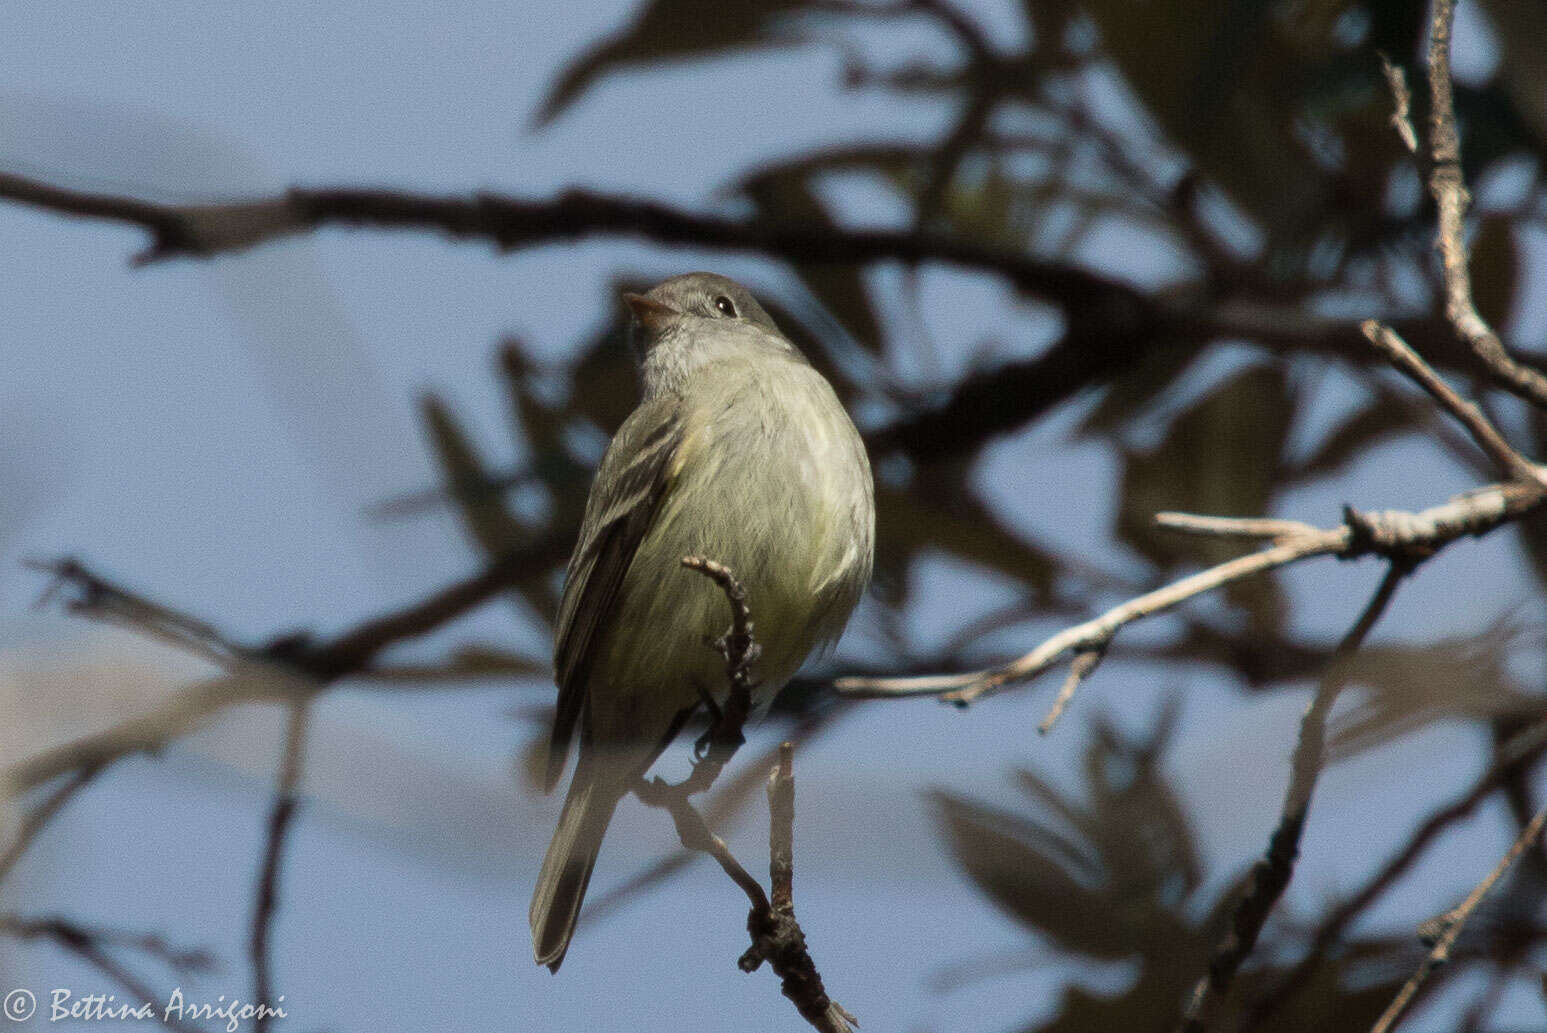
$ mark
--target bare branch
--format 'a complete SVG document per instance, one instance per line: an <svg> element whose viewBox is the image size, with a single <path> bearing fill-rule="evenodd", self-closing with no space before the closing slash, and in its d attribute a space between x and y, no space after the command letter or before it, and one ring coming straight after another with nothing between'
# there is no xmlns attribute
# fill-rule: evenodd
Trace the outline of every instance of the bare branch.
<svg viewBox="0 0 1547 1033"><path fill-rule="evenodd" d="M35 918L8 915L0 917L0 933L26 940L43 939L50 940L81 959L114 981L136 999L142 1002L155 1001L158 996L150 987L124 966L106 949L109 943L125 943L128 939L120 934L99 935L97 931L57 917ZM157 1011L156 1016L163 1025L180 1033L204 1033L204 1029L166 1011ZM145 949L147 943L157 944L158 948L148 952L166 959L176 957L178 952L163 951L164 942L152 936L132 945ZM184 964L196 955L191 952L184 952Z"/></svg>
<svg viewBox="0 0 1547 1033"><path fill-rule="evenodd" d="M1266 539L1280 542L1319 532L1315 526L1301 521L1269 518L1240 518L1200 515L1176 512L1161 512L1154 515L1155 524L1165 529L1202 536L1256 540Z"/></svg>
<svg viewBox="0 0 1547 1033"><path fill-rule="evenodd" d="M1373 345L1385 355L1391 363L1421 386L1450 414L1460 423L1476 443L1506 475L1514 479L1528 481L1542 478L1542 471L1514 450L1476 405L1464 399L1447 383L1389 327L1375 320L1367 320L1361 324L1361 330Z"/></svg>
<svg viewBox="0 0 1547 1033"><path fill-rule="evenodd" d="M1437 919L1438 935L1430 952L1373 1027L1371 1033L1389 1033L1395 1026L1427 977L1449 959L1450 953L1466 922L1488 892L1529 847L1537 840L1547 822L1547 807L1535 815L1494 868L1457 907Z"/></svg>
<svg viewBox="0 0 1547 1033"><path fill-rule="evenodd" d="M155 750L200 725L210 715L233 705L257 702L288 702L317 695L339 678L368 670L378 654L397 642L431 632L506 590L534 564L560 560L570 544L554 536L539 540L496 561L475 576L441 590L408 607L365 622L331 640L314 645L304 636L285 636L248 655L255 658L231 662L229 673L182 689L153 712L28 757L0 771L0 797L16 793L84 767L107 764L126 754ZM65 575L71 583L86 585L102 581L77 564Z"/></svg>
<svg viewBox="0 0 1547 1033"><path fill-rule="evenodd" d="M1403 69L1392 62L1384 52L1379 55L1382 70L1393 98L1393 111L1389 120L1392 126L1409 152L1416 155L1418 148L1418 141L1410 116L1411 96Z"/></svg>
<svg viewBox="0 0 1547 1033"><path fill-rule="evenodd" d="M1456 332L1486 366L1494 379L1509 391L1539 407L1547 408L1547 376L1516 361L1508 354L1498 336L1476 310L1473 302L1464 222L1471 199L1461 169L1460 143L1453 96L1450 51L1456 0L1434 0L1428 57L1431 104L1429 138L1432 162L1428 185L1437 207L1439 225L1436 243L1442 260L1446 315Z"/></svg>
<svg viewBox="0 0 1547 1033"><path fill-rule="evenodd" d="M1203 1033L1244 959L1248 958L1268 917L1292 877L1311 798L1323 764L1327 715L1346 682L1346 669L1340 662L1358 649L1384 611L1402 578L1411 570L1410 565L1394 560L1363 612L1339 644L1302 719L1280 816L1264 856L1254 864L1245 894L1236 907L1230 928L1213 951L1207 974L1198 981L1183 1018L1181 1033Z"/></svg>
<svg viewBox="0 0 1547 1033"><path fill-rule="evenodd" d="M1118 605L1098 617L1055 634L1024 655L999 666L959 674L906 677L847 677L835 682L839 692L860 698L938 696L945 702L964 705L1040 674L1067 653L1105 648L1124 626L1173 608L1186 600L1251 576L1314 557L1334 555L1346 560L1371 554L1420 562L1460 537L1481 535L1540 507L1547 498L1547 487L1535 479L1530 483L1513 482L1490 485L1420 512L1392 511L1368 513L1346 508L1344 525L1292 536L1269 548L1233 559Z"/></svg>
<svg viewBox="0 0 1547 1033"><path fill-rule="evenodd" d="M249 953L253 973L254 1001L267 1004L272 999L272 983L269 944L273 920L278 907L280 872L286 839L299 804L298 792L310 709L309 701L297 700L291 704L274 800L268 821L262 865L255 892L255 899L249 937ZM255 1029L260 1033L268 1028L270 1016L261 1012L256 1018Z"/></svg>
<svg viewBox="0 0 1547 1033"><path fill-rule="evenodd" d="M692 213L657 203L572 190L544 202L483 193L461 196L431 196L381 189L290 189L280 196L232 202L161 205L123 196L80 192L0 171L0 197L68 215L119 222L147 230L152 242L134 261L141 265L176 257L206 258L330 226L439 231L453 238L482 238L507 251L552 241L607 234L643 237L657 242L760 252L792 261L841 264L879 261L938 262L1004 275L1023 290L1061 306L1124 300L1143 305L1142 296L1117 282L1062 264L954 237L884 229L852 230L801 223L750 222Z"/></svg>
<svg viewBox="0 0 1547 1033"><path fill-rule="evenodd" d="M1307 984L1345 930L1400 878L1444 831L1473 814L1481 803L1519 774L1527 771L1547 753L1547 724L1537 724L1501 746L1493 763L1459 799L1434 811L1414 831L1404 846L1357 891L1327 914L1316 931L1302 961L1254 1006L1244 1028L1253 1029L1263 1026L1302 987Z"/></svg>
<svg viewBox="0 0 1547 1033"><path fill-rule="evenodd" d="M1105 652L1104 646L1077 653L1064 683L1056 697L1048 714L1038 726L1039 733L1045 734L1051 730L1072 700L1080 684L1093 673L1103 657Z"/></svg>
<svg viewBox="0 0 1547 1033"><path fill-rule="evenodd" d="M769 908L769 900L761 885L735 858L722 838L713 833L681 787L656 778L648 782L642 781L634 787L635 796L645 805L667 810L673 818L681 844L685 849L709 854L746 894L754 911Z"/></svg>
<svg viewBox="0 0 1547 1033"><path fill-rule="evenodd" d="M22 820L15 838L0 857L0 884L7 877L41 830L55 817L72 798L89 784L102 770L102 765L85 765L77 770L57 789L29 812Z"/></svg>
<svg viewBox="0 0 1547 1033"><path fill-rule="evenodd" d="M224 666L238 659L255 657L256 653L224 636L210 623L158 603L121 586L89 569L71 556L56 560L25 560L22 565L54 576L37 601L40 608L68 590L74 593L65 604L70 613L128 628L138 633L164 642Z"/></svg>
<svg viewBox="0 0 1547 1033"><path fill-rule="evenodd" d="M689 797L708 789L743 740L741 731L750 709L752 682L749 668L761 650L753 638L753 625L744 588L727 566L703 557L684 557L681 565L705 574L719 585L732 609L732 629L716 646L726 658L729 695L723 708L706 698L705 703L715 711L709 732L699 741L709 749L688 778L675 786L659 778L636 783L634 793L644 804L669 811L684 849L708 853L745 893L751 905L746 924L752 943L737 962L742 971L753 972L766 961L781 980L782 990L812 1026L823 1033L848 1033L856 1023L853 1016L828 998L794 913L792 884L793 862L793 743L782 743L768 782L770 813L770 860L772 901L755 878L735 858L724 841L712 831Z"/></svg>

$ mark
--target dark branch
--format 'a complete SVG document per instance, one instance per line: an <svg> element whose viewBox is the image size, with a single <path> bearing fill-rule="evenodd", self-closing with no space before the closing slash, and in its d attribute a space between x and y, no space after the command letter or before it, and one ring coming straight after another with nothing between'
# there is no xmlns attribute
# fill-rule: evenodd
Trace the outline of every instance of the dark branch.
<svg viewBox="0 0 1547 1033"><path fill-rule="evenodd" d="M1245 1029L1262 1028L1326 963L1328 953L1352 923L1392 886L1447 829L1472 815L1483 802L1517 776L1527 772L1547 753L1547 725L1539 725L1501 746L1497 759L1459 799L1436 810L1413 831L1406 844L1362 887L1322 919L1301 962L1254 1006Z"/></svg>
<svg viewBox="0 0 1547 1033"><path fill-rule="evenodd" d="M484 239L506 251L553 241L608 234L643 237L660 243L756 251L800 263L937 262L1003 275L1022 290L1063 307L1078 307L1103 298L1143 299L1119 282L1063 265L949 236L877 229L861 230L743 221L679 210L659 203L571 190L551 200L527 200L485 193L462 196L430 196L383 189L291 189L276 197L231 202L160 205L125 196L77 192L11 173L0 173L0 197L69 215L120 222L149 232L152 244L135 259L141 264L179 257L207 258L329 226L440 232L457 239Z"/></svg>
<svg viewBox="0 0 1547 1033"><path fill-rule="evenodd" d="M1203 1033L1241 966L1252 951L1267 918L1291 880L1313 791L1323 765L1326 717L1346 682L1346 667L1340 663L1358 649L1384 611L1409 567L1394 560L1368 604L1339 644L1302 719L1279 823L1272 833L1266 852L1252 868L1245 894L1237 905L1228 931L1215 948L1207 972L1197 983L1180 1027L1183 1033Z"/></svg>
<svg viewBox="0 0 1547 1033"><path fill-rule="evenodd" d="M302 700L291 704L274 800L268 820L263 860L255 892L255 900L249 938L249 954L253 971L254 1001L266 1004L273 1000L270 948L270 939L274 917L278 908L280 873L285 843L299 804L298 792L310 704ZM271 1017L261 1011L256 1018L255 1029L260 1033L267 1029Z"/></svg>
<svg viewBox="0 0 1547 1033"><path fill-rule="evenodd" d="M682 564L714 580L724 593L732 611L732 628L716 645L726 660L729 692L723 708L705 700L716 711L703 741L709 749L688 778L675 786L659 778L638 781L633 792L644 804L669 811L684 849L710 854L746 895L750 904L747 926L752 943L737 962L742 971L753 972L766 961L781 980L782 990L812 1026L823 1033L848 1033L857 1023L855 1018L828 997L793 911L793 806L792 743L783 743L768 784L770 812L770 860L772 900L750 873L735 859L724 840L712 831L689 797L710 788L725 764L744 741L741 731L749 712L753 682L750 669L760 650L753 636L753 624L744 588L727 566L702 557L684 557Z"/></svg>
<svg viewBox="0 0 1547 1033"><path fill-rule="evenodd" d="M395 612L365 622L331 640L316 645L303 635L285 635L260 648L235 647L247 659L237 663L231 674L182 689L157 711L21 760L7 768L0 779L0 792L13 793L87 766L107 764L126 754L156 749L188 731L211 714L232 705L255 702L293 702L297 697L312 697L340 678L369 670L377 655L395 643L433 631L513 586L532 566L561 561L570 544L556 536L545 537L496 561L476 575ZM90 602L95 587L105 581L68 560L50 568L83 592L83 601ZM136 623L130 626L161 638L158 628ZM74 610L95 617L98 611L77 602Z"/></svg>

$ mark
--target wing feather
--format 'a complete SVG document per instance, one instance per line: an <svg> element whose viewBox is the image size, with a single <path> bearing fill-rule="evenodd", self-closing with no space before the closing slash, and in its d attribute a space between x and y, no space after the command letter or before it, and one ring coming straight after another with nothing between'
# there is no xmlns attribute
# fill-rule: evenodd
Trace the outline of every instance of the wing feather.
<svg viewBox="0 0 1547 1033"><path fill-rule="evenodd" d="M642 402L619 429L605 454L588 499L580 537L568 567L556 625L554 661L559 694L548 759L546 785L550 790L562 773L569 746L585 700L593 642L611 610L636 552L670 486L674 459L684 437L678 398L670 396Z"/></svg>

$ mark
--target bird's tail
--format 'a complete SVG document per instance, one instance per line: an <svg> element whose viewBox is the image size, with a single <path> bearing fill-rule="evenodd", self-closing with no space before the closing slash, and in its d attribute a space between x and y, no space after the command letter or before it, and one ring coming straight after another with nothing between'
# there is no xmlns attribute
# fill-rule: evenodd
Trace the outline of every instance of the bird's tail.
<svg viewBox="0 0 1547 1033"><path fill-rule="evenodd" d="M535 960L557 972L570 943L601 844L622 793L606 780L598 777L594 766L582 762L578 767L567 796L555 832L543 862L529 910Z"/></svg>

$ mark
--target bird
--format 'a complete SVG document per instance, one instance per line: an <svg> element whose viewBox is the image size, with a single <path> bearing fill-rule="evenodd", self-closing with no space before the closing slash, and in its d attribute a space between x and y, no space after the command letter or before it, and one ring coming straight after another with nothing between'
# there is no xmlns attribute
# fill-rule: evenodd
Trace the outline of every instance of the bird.
<svg viewBox="0 0 1547 1033"><path fill-rule="evenodd" d="M568 564L555 625L554 664L558 695L544 788L556 787L578 731L578 758L560 817L540 870L529 913L535 961L557 972L569 947L602 842L616 808L707 698L722 703L730 692L723 657L711 646L729 630L729 608L718 586L680 563L688 555L715 560L744 586L760 649L754 668L754 705L763 709L813 652L832 648L872 577L875 528L874 485L863 440L829 382L815 369L744 286L716 273L694 272L669 278L645 293L623 295L632 315L630 334L642 380L642 399L611 439L589 492L578 540Z"/></svg>

